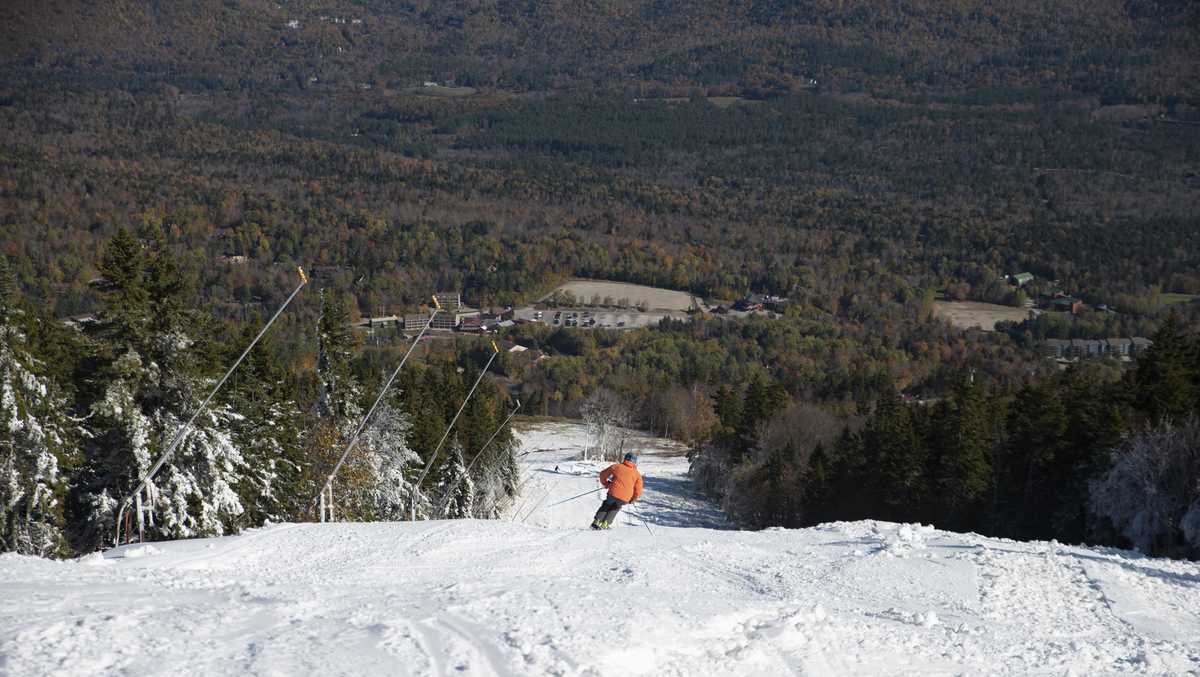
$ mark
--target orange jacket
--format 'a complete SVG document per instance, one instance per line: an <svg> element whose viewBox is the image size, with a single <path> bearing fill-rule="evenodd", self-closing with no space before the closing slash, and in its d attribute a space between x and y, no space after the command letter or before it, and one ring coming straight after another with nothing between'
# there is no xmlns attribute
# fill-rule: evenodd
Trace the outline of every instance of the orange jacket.
<svg viewBox="0 0 1200 677"><path fill-rule="evenodd" d="M640 497L643 491L643 480L634 463L629 460L613 465L600 472L599 478L601 483L608 489L608 494L617 499L627 502L635 501Z"/></svg>

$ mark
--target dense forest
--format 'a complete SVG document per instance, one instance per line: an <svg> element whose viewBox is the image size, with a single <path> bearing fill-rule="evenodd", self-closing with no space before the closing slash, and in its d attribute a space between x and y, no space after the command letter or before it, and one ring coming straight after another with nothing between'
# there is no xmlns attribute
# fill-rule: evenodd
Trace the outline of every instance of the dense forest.
<svg viewBox="0 0 1200 677"><path fill-rule="evenodd" d="M92 4L58 1L0 6L0 256L5 266L5 416L33 417L9 431L10 469L4 548L64 552L95 547L119 498L189 409L292 288L297 264L314 277L190 440L177 466L172 513L155 536L215 533L271 519L306 519L324 471L405 346L363 345L347 326L362 315L413 310L437 290L461 290L466 301L482 307L531 302L573 275L683 289L719 302L757 291L791 299L779 318L700 317L627 333L518 326L502 337L550 356L535 363L505 353L440 466L475 450L517 396L532 414L576 416L596 393L613 393L640 414L633 423L686 440L704 467L736 484L704 480L738 521L753 527L865 516L911 519L999 534L1116 543L1185 554L1179 523L1160 541L1133 543L1111 515L1107 533L1088 499L1119 445L1188 434L1188 417L1144 404L1145 367L1108 360L1062 372L1037 352L1043 338L1191 335L1200 305L1174 302L1200 293L1200 79L1200 7L1184 0L1055 1L1009 7L980 2L663 2L572 3L210 0ZM467 338L421 352L352 469L352 516L394 518L412 475L487 357ZM935 296L1002 303L1021 300L1004 277L1021 270L1113 312L1047 315L991 333L955 330L933 312ZM1056 460L1021 461L1019 430L1039 397L1066 403L1059 437L1036 438ZM514 489L505 469L473 476L459 513L487 515ZM1064 488L1052 531L1032 526L1024 500L1038 487ZM946 470L967 439L944 425L982 411L969 469ZM880 440L903 428L906 480L882 474ZM772 441L811 424L821 433L782 454ZM883 492L873 499L839 488L862 482ZM943 494L968 483L961 500Z"/></svg>
<svg viewBox="0 0 1200 677"><path fill-rule="evenodd" d="M1156 344L1134 369L1123 372L1085 363L1016 388L999 387L968 371L943 398L905 404L893 387L885 386L868 414L847 416L791 397L762 377L751 381L744 391L722 388L715 395L711 432L697 446L692 466L700 481L739 521L758 526L806 526L824 521L867 518L931 522L950 529L1019 538L1134 546L1143 552L1200 558L1200 338L1200 333L1187 333L1170 317L1155 336Z"/></svg>

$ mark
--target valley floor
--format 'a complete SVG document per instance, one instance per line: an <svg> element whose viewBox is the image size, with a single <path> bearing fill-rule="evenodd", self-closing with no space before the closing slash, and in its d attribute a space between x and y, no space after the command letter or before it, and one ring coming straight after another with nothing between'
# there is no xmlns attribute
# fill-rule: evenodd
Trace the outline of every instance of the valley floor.
<svg viewBox="0 0 1200 677"><path fill-rule="evenodd" d="M837 523L804 530L735 531L689 488L685 460L666 442L638 441L648 489L642 508L606 533L585 529L600 495L553 504L594 487L598 463L577 460L585 439L580 425L542 424L523 432L524 497L507 521L276 525L233 537L129 546L67 563L0 555L0 675L176 674L205 675L386 674L557 675L1172 674L1200 673L1200 564L1138 557L1126 552L1008 541L880 522Z"/></svg>

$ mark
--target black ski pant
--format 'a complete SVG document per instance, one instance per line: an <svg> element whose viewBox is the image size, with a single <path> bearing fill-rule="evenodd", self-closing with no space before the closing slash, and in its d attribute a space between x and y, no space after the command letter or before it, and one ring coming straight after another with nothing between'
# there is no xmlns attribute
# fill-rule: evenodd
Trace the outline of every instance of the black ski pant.
<svg viewBox="0 0 1200 677"><path fill-rule="evenodd" d="M626 505L626 502L608 495L594 517L593 524L599 524L603 522L612 525L622 507Z"/></svg>

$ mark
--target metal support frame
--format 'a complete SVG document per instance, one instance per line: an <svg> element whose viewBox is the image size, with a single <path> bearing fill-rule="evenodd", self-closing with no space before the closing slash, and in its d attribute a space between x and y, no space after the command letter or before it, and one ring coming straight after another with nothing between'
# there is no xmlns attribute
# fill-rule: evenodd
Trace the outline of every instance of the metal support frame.
<svg viewBox="0 0 1200 677"><path fill-rule="evenodd" d="M327 491L330 518L332 522L333 488L332 484L334 478L357 444L361 435L365 430L370 422L371 418L400 372L425 333L431 326L436 315L441 311L441 307L435 295L433 298L434 308L425 326L413 341L408 350L380 391L371 407L366 414L353 434L336 464L323 485L319 496L314 500L314 504L323 501ZM324 509L322 506L321 521L325 521Z"/></svg>
<svg viewBox="0 0 1200 677"><path fill-rule="evenodd" d="M518 399L514 408L506 418L480 449L479 451L466 467L465 473L469 473L471 469L482 456L489 446L522 406L522 402ZM445 509L449 502L450 496L457 487L462 478L458 478L447 490L435 514L443 514Z"/></svg>
<svg viewBox="0 0 1200 677"><path fill-rule="evenodd" d="M120 545L121 523L127 508L136 500L140 503L140 493L149 486L149 482L173 454L194 422L205 409L232 374L296 296L310 282L302 267L296 267L301 281L279 308L213 388L204 400L193 412L188 420L178 431L166 450L152 467L140 480L135 490L121 502L116 521L115 545ZM142 507L139 505L138 514L139 535L143 530ZM152 509L153 500L144 509L148 511ZM129 539L129 528L126 534Z"/></svg>
<svg viewBox="0 0 1200 677"><path fill-rule="evenodd" d="M325 521L335 522L334 501L332 480L331 478L322 489L319 498L319 502L320 522L324 523Z"/></svg>
<svg viewBox="0 0 1200 677"><path fill-rule="evenodd" d="M416 521L416 507L420 492L421 484L427 476L442 447L460 416L486 374L488 369L500 351L493 340L492 342L493 353L486 364L442 436L428 460L422 472L414 484L410 509L410 521Z"/></svg>

